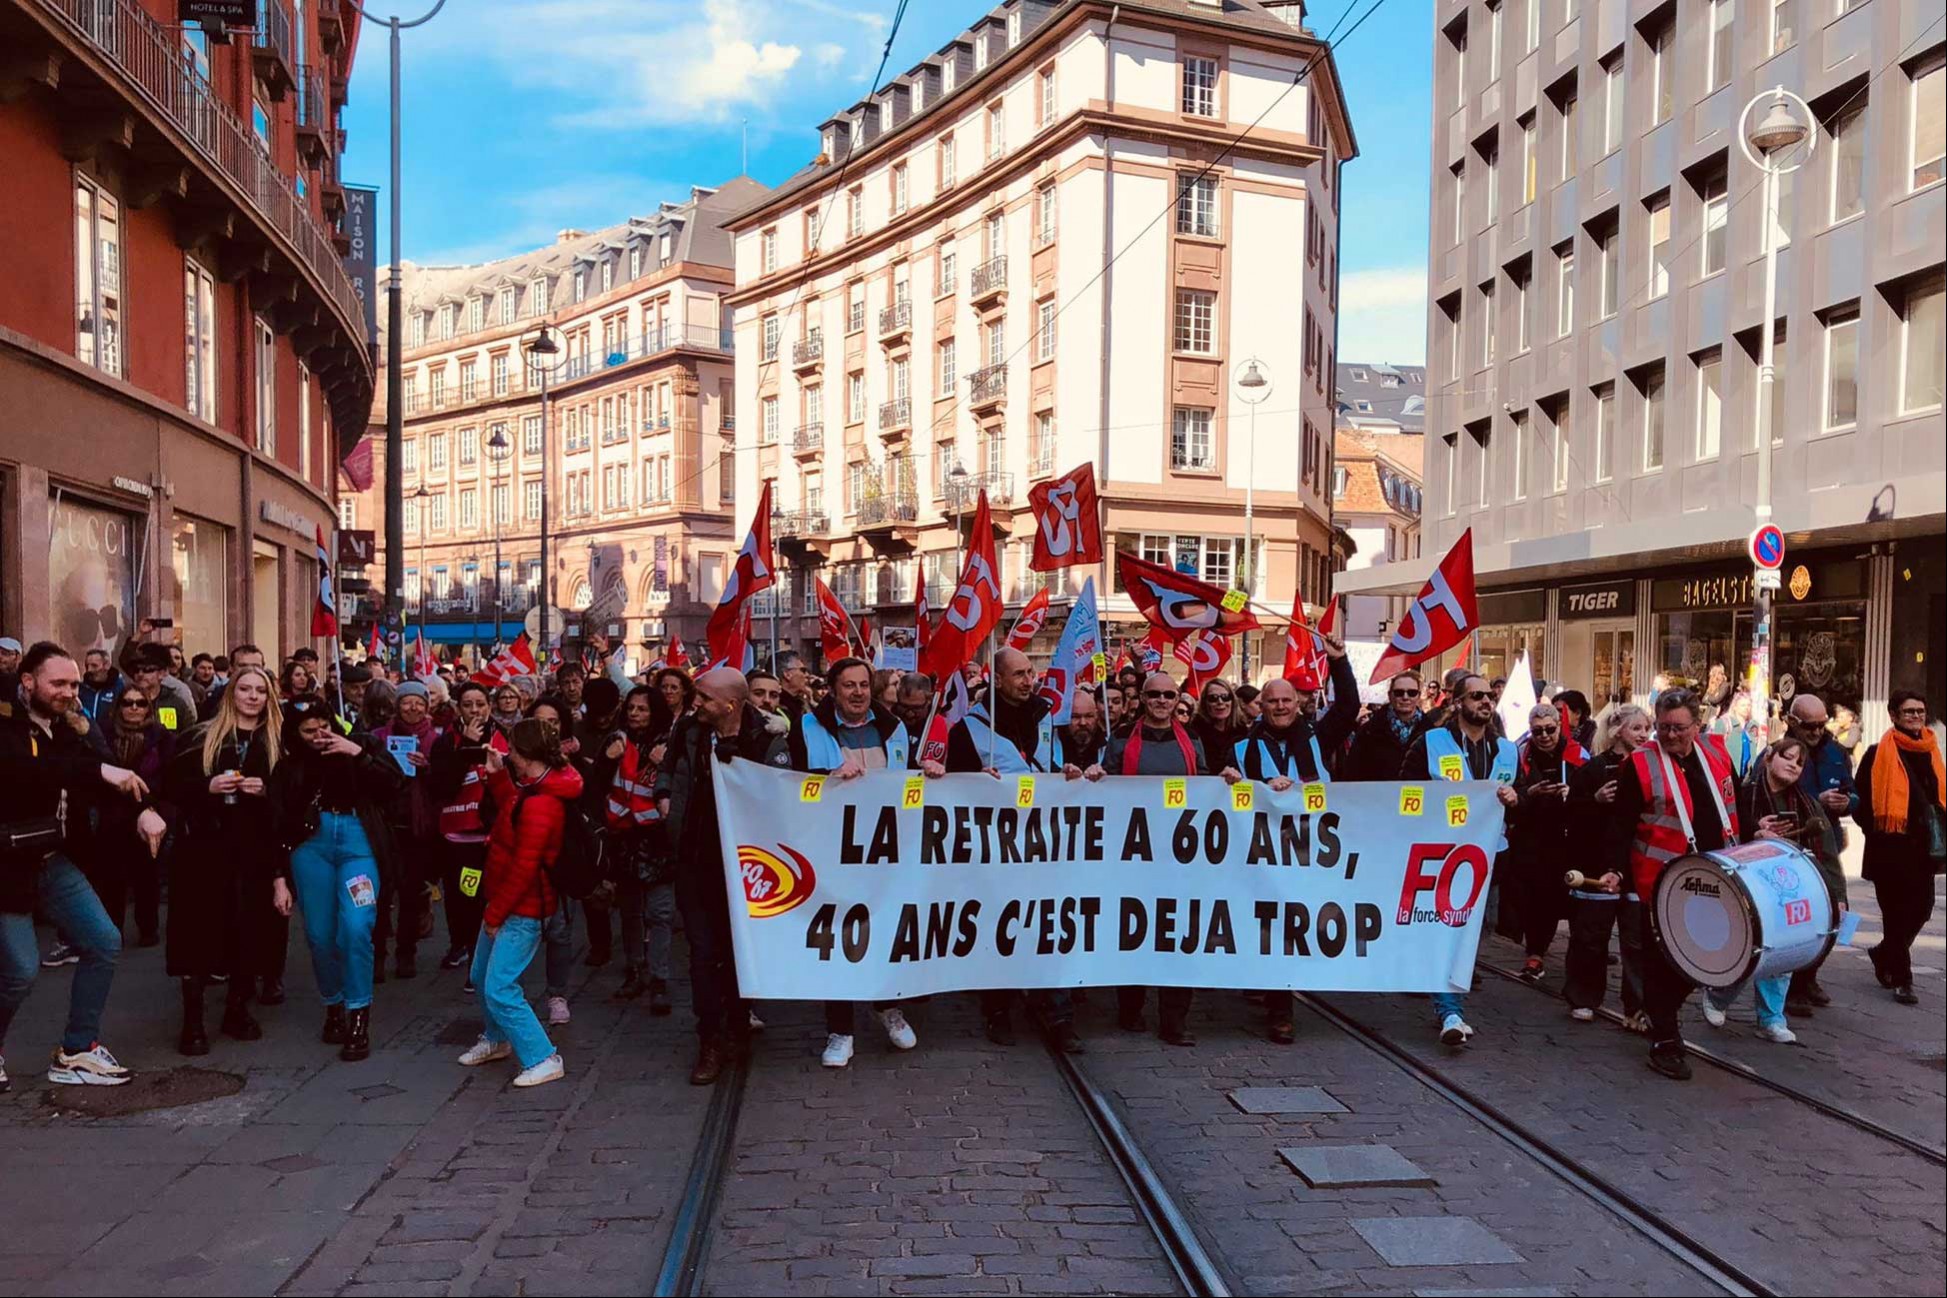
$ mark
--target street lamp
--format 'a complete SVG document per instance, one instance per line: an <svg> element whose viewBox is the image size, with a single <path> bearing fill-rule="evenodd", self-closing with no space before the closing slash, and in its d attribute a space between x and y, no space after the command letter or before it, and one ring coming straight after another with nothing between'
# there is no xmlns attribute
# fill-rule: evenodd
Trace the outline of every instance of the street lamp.
<svg viewBox="0 0 1947 1298"><path fill-rule="evenodd" d="M964 564L964 544L961 530L967 486L970 476L962 464L956 459L947 475L949 494L954 506L956 545L956 564L955 579L957 583Z"/></svg>
<svg viewBox="0 0 1947 1298"><path fill-rule="evenodd" d="M502 644L501 634L504 614L504 601L501 565L501 524L499 504L505 465L511 451L511 445L502 427L496 426L492 431L487 443L488 452L495 465L493 492L490 507L493 519L494 553L494 619L493 648L497 656Z"/></svg>
<svg viewBox="0 0 1947 1298"><path fill-rule="evenodd" d="M432 496L422 481L412 497L418 518L419 546L418 581L421 598L419 617L422 636L424 622L430 610L425 606L425 592L427 587L426 544L428 503ZM402 633L400 648L400 662L403 667L407 651L405 639Z"/></svg>
<svg viewBox="0 0 1947 1298"><path fill-rule="evenodd" d="M1234 377L1238 398L1250 407L1245 502L1245 541L1242 588L1248 596L1255 595L1254 530L1255 426L1257 408L1272 392L1272 383L1262 362L1254 356L1243 361ZM1247 632L1241 638L1240 679L1247 683L1251 681L1250 638Z"/></svg>
<svg viewBox="0 0 1947 1298"><path fill-rule="evenodd" d="M523 337L520 346L527 369L538 377L541 391L541 437L542 455L540 485L539 549L542 578L538 619L539 643L536 647L537 661L543 660L549 648L548 639L549 588L552 580L549 546L550 469L549 382L567 362L554 360L562 353L559 331L544 323L530 335Z"/></svg>
<svg viewBox="0 0 1947 1298"><path fill-rule="evenodd" d="M386 434L387 500L385 532L387 601L381 616L390 625L402 625L403 591L403 506L401 478L398 469L403 456L402 359L403 337L403 292L401 262L400 31L427 23L440 12L447 0L436 0L431 10L416 19L404 22L397 16L383 19L371 13L357 0L350 2L365 19L384 25L389 31L390 78L389 293L387 320L387 430Z"/></svg>
<svg viewBox="0 0 1947 1298"><path fill-rule="evenodd" d="M1761 527L1771 523L1773 454L1772 395L1775 382L1775 341L1778 250L1775 232L1779 217L1779 177L1803 167L1817 147L1810 106L1803 99L1779 86L1752 97L1740 117L1740 144L1748 158L1764 175L1763 222L1764 280L1757 424L1756 524ZM1754 613L1749 681L1753 717L1762 738L1769 738L1770 653L1773 589L1758 582L1776 579L1776 573L1754 572ZM1779 156L1803 142L1805 151L1788 165ZM1768 100L1769 106L1755 126L1750 125L1753 112ZM1792 109L1794 104L1804 112L1802 117Z"/></svg>

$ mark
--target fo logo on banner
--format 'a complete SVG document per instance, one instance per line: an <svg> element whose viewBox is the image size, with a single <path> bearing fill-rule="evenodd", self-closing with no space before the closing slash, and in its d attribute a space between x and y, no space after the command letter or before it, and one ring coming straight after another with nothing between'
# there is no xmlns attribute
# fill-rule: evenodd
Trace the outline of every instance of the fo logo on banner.
<svg viewBox="0 0 1947 1298"><path fill-rule="evenodd" d="M809 899L816 886L815 873L809 860L794 850L779 843L776 853L748 844L738 847L738 859L749 915L753 919L771 918L784 914Z"/></svg>
<svg viewBox="0 0 1947 1298"><path fill-rule="evenodd" d="M1405 926L1417 922L1433 922L1456 928L1467 926L1473 907L1486 889L1489 878L1488 860L1481 848L1472 844L1415 844L1411 846L1396 915L1396 925ZM1464 900L1456 901L1455 882L1463 866L1467 872L1466 884L1469 890ZM1431 908L1420 905L1421 893L1433 892ZM1432 865L1440 866L1435 874L1427 872Z"/></svg>

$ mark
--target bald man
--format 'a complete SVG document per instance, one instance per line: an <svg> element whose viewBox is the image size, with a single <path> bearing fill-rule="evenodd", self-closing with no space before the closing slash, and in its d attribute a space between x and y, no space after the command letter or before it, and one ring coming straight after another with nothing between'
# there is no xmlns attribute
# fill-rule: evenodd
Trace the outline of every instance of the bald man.
<svg viewBox="0 0 1947 1298"><path fill-rule="evenodd" d="M713 1085L730 1059L745 1048L749 1019L737 985L712 773L715 763L744 759L788 770L790 758L787 736L771 732L751 701L747 679L734 668L715 668L696 679L694 722L676 727L654 786L675 854L675 888L690 947L691 996L700 1048L690 1078L692 1085Z"/></svg>
<svg viewBox="0 0 1947 1298"><path fill-rule="evenodd" d="M975 705L950 734L946 764L947 771L992 770L1002 774L1060 771L1063 765L1062 749L1050 719L1050 704L1037 694L1033 666L1024 652L1005 647L995 654L991 697Z"/></svg>

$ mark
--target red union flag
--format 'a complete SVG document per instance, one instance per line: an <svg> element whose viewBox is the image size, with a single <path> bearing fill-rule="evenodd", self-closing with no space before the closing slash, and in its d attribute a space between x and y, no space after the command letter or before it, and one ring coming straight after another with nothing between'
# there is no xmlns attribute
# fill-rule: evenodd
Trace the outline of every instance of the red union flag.
<svg viewBox="0 0 1947 1298"><path fill-rule="evenodd" d="M1471 529L1462 533L1403 614L1385 652L1375 665L1369 683L1377 683L1443 653L1466 640L1477 628L1477 616Z"/></svg>
<svg viewBox="0 0 1947 1298"><path fill-rule="evenodd" d="M1320 687L1327 673L1323 640L1319 633L1311 628L1305 618L1302 593L1295 593L1290 625L1287 632L1286 653L1282 676L1300 690L1316 690Z"/></svg>
<svg viewBox="0 0 1947 1298"><path fill-rule="evenodd" d="M1141 559L1125 550L1117 553L1117 574L1122 585L1146 620L1172 642L1179 642L1195 631L1209 630L1223 636L1231 636L1260 626L1243 591L1225 591L1202 580Z"/></svg>
<svg viewBox="0 0 1947 1298"><path fill-rule="evenodd" d="M1001 616L1003 600L988 501L983 488L973 521L971 537L956 590L930 637L925 656L921 660L921 670L940 681L972 659L979 644L994 630Z"/></svg>
<svg viewBox="0 0 1947 1298"><path fill-rule="evenodd" d="M1184 689L1186 694L1199 695L1205 683L1217 677L1230 660L1232 653L1229 637L1210 631L1197 631L1177 643L1174 652L1175 657L1186 664L1189 670Z"/></svg>
<svg viewBox="0 0 1947 1298"><path fill-rule="evenodd" d="M749 533L726 579L722 595L706 626L707 654L713 663L732 660L732 666L741 663L748 640L747 634L740 637L740 627L749 597L776 584L770 533L771 483L766 480Z"/></svg>
<svg viewBox="0 0 1947 1298"><path fill-rule="evenodd" d="M672 638L665 655L664 666L671 667L687 672L691 670L692 664L682 639L680 636Z"/></svg>
<svg viewBox="0 0 1947 1298"><path fill-rule="evenodd" d="M931 633L931 622L927 596L926 578L923 565L919 565L916 575L916 595L915 608L917 661L924 661Z"/></svg>
<svg viewBox="0 0 1947 1298"><path fill-rule="evenodd" d="M333 559L327 548L324 534L320 524L316 529L316 558L319 584L311 620L311 636L316 637L336 637L339 630L332 579Z"/></svg>
<svg viewBox="0 0 1947 1298"><path fill-rule="evenodd" d="M528 636L523 632L513 643L501 649L498 654L473 675L472 679L491 689L513 678L535 674L537 664Z"/></svg>
<svg viewBox="0 0 1947 1298"><path fill-rule="evenodd" d="M856 631L849 614L821 578L814 578L823 657L828 665L852 654L853 641L856 637Z"/></svg>
<svg viewBox="0 0 1947 1298"><path fill-rule="evenodd" d="M1030 567L1036 571L1054 571L1078 564L1098 563L1104 558L1098 500L1092 464L1086 462L1060 478L1038 483L1030 490L1029 498L1036 525Z"/></svg>
<svg viewBox="0 0 1947 1298"><path fill-rule="evenodd" d="M1010 630L1006 640L1007 647L1025 651L1045 622L1049 609L1049 595L1044 587L1032 597Z"/></svg>

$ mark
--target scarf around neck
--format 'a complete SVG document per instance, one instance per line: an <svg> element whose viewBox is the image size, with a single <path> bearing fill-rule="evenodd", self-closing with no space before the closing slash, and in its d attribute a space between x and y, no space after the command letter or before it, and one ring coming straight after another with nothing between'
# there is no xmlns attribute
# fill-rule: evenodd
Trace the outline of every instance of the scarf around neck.
<svg viewBox="0 0 1947 1298"><path fill-rule="evenodd" d="M1874 764L1871 793L1875 827L1878 831L1891 834L1904 834L1908 827L1908 814L1911 797L1910 781L1903 755L1909 753L1924 753L1929 756L1935 777L1935 795L1947 809L1947 772L1943 772L1942 756L1931 731L1923 731L1920 738L1909 738L1894 727L1886 732Z"/></svg>

